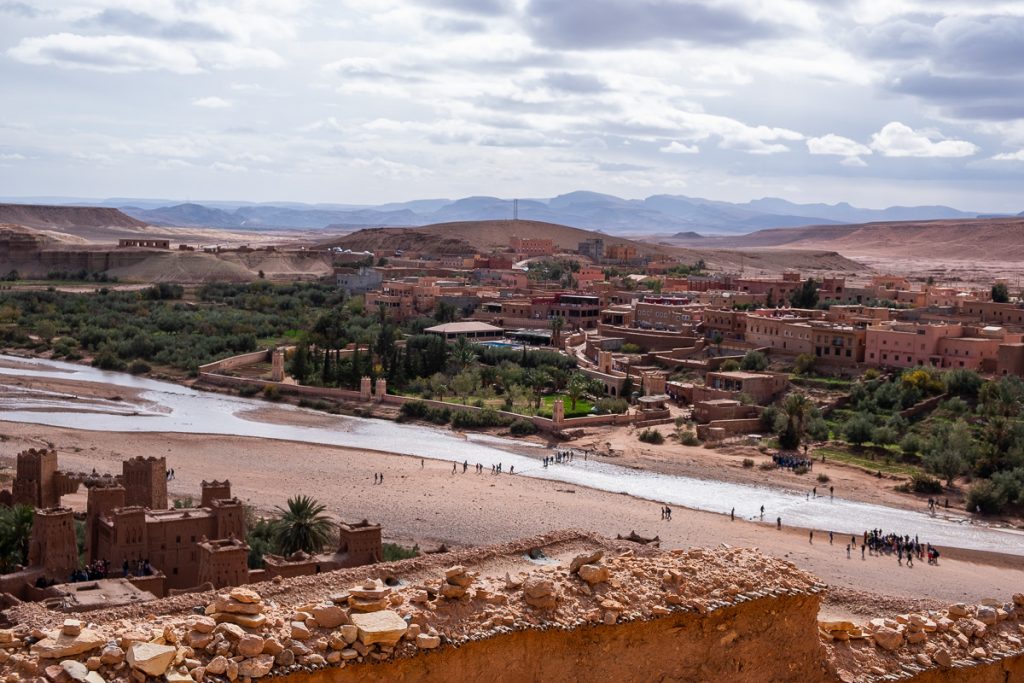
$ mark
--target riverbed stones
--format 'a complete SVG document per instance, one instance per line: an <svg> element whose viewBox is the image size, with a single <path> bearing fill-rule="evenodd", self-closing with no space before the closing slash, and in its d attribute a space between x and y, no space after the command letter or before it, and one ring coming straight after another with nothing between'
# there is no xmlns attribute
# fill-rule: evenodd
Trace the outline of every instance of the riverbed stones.
<svg viewBox="0 0 1024 683"><path fill-rule="evenodd" d="M365 645L380 644L393 646L399 642L409 626L398 613L390 610L382 610L374 612L351 614L352 624L358 628L358 641Z"/></svg>

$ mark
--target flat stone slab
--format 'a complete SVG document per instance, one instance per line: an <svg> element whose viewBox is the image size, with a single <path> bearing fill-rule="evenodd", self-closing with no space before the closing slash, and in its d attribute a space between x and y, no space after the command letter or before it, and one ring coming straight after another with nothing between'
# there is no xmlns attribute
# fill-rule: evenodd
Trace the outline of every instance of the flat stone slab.
<svg viewBox="0 0 1024 683"><path fill-rule="evenodd" d="M31 649L32 653L43 659L61 659L75 656L101 647L109 640L89 628L83 628L78 635L70 636L58 632L35 643Z"/></svg>
<svg viewBox="0 0 1024 683"><path fill-rule="evenodd" d="M390 610L381 610L376 612L352 614L350 618L358 630L358 637L361 642L367 645L379 643L390 645L397 644L408 629L408 625L400 615Z"/></svg>

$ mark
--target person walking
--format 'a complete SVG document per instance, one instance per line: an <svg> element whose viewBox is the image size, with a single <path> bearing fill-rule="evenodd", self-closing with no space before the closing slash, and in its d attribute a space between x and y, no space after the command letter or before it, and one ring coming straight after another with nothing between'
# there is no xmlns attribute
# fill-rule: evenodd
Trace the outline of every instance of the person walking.
<svg viewBox="0 0 1024 683"><path fill-rule="evenodd" d="M735 509L734 506L731 510L730 515L731 521L734 521L735 519Z"/></svg>
<svg viewBox="0 0 1024 683"><path fill-rule="evenodd" d="M833 499L834 497L834 486L830 486L829 489L830 495L830 499Z"/></svg>
<svg viewBox="0 0 1024 683"><path fill-rule="evenodd" d="M851 557L851 547L849 544L846 549L847 558L850 559Z"/></svg>
<svg viewBox="0 0 1024 683"><path fill-rule="evenodd" d="M831 531L829 531L829 544L832 545L833 545L833 532Z"/></svg>
<svg viewBox="0 0 1024 683"><path fill-rule="evenodd" d="M781 530L781 517L777 517L777 529Z"/></svg>
<svg viewBox="0 0 1024 683"><path fill-rule="evenodd" d="M381 486L383 483L384 477L383 473L380 473L379 478Z"/></svg>
<svg viewBox="0 0 1024 683"><path fill-rule="evenodd" d="M810 530L809 533L809 544L813 544L813 540L814 534L813 530Z"/></svg>
<svg viewBox="0 0 1024 683"><path fill-rule="evenodd" d="M760 517L763 522L764 517L765 509L764 505L763 504L760 508Z"/></svg>
<svg viewBox="0 0 1024 683"><path fill-rule="evenodd" d="M425 466L425 462L423 458L421 458L421 468L422 470Z"/></svg>
<svg viewBox="0 0 1024 683"><path fill-rule="evenodd" d="M455 462L453 462L453 468L451 473L454 474L456 473L457 469L457 463Z"/></svg>

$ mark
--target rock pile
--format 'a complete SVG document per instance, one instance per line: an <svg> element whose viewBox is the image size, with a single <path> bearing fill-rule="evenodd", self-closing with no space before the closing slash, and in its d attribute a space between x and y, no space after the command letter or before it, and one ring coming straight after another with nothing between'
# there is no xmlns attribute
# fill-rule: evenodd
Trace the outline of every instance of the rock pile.
<svg viewBox="0 0 1024 683"><path fill-rule="evenodd" d="M988 599L977 605L958 603L950 605L945 609L919 613L898 614L891 618L875 618L862 628L850 622L819 622L819 631L823 639L831 643L838 641L864 640L873 645L874 653L867 652L868 666L874 677L867 680L904 678L930 668L949 669L993 662L998 659L1024 653L1024 594L1015 594L1010 602ZM831 648L847 646L840 644L829 644Z"/></svg>
<svg viewBox="0 0 1024 683"><path fill-rule="evenodd" d="M462 565L456 565L447 569L445 573L445 578L440 588L440 592L443 597L454 600L462 598L466 596L469 588L474 582L474 577L470 575Z"/></svg>

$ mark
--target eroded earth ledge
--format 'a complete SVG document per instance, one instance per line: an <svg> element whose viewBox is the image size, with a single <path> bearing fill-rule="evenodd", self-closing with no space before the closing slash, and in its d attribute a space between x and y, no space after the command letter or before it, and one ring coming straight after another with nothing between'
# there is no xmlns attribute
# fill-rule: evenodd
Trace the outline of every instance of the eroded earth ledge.
<svg viewBox="0 0 1024 683"><path fill-rule="evenodd" d="M817 619L826 586L791 564L742 547L693 548L667 551L567 530L510 543L204 593L185 594L135 606L89 612L78 618L28 602L4 612L12 627L0 631L0 681L166 681L171 682L280 680L298 683L396 681L618 681L629 680L753 682L881 681L976 682L1024 680L1024 596L921 613L881 615L865 624Z"/></svg>

